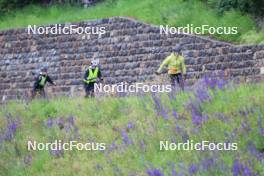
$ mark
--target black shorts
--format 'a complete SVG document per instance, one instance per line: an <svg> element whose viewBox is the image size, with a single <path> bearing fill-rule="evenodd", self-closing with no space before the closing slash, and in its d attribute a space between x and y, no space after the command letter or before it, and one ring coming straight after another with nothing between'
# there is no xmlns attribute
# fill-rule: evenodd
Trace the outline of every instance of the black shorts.
<svg viewBox="0 0 264 176"><path fill-rule="evenodd" d="M34 91L39 91L45 88L44 87L44 86L39 85L38 83L34 83L33 90Z"/></svg>
<svg viewBox="0 0 264 176"><path fill-rule="evenodd" d="M86 92L89 92L94 91L94 83L90 83L88 84L84 83L84 87Z"/></svg>
<svg viewBox="0 0 264 176"><path fill-rule="evenodd" d="M177 73L179 74L170 74L171 84L172 85L173 85L174 87L176 80L178 84L179 84L183 82L183 78L182 73Z"/></svg>

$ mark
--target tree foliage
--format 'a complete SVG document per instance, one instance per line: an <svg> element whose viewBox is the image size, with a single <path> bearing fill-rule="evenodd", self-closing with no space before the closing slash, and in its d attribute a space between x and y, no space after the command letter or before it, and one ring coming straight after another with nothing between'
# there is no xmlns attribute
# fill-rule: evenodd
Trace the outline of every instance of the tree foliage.
<svg viewBox="0 0 264 176"><path fill-rule="evenodd" d="M222 13L229 10L234 9L240 10L243 13L249 13L254 15L255 16L264 16L264 1L262 0L202 0L205 1L211 6L219 10L220 13Z"/></svg>
<svg viewBox="0 0 264 176"><path fill-rule="evenodd" d="M32 4L41 4L45 5L56 4L80 4L92 2L98 0L0 0L0 14L4 14L9 12L14 9L21 8L27 5Z"/></svg>

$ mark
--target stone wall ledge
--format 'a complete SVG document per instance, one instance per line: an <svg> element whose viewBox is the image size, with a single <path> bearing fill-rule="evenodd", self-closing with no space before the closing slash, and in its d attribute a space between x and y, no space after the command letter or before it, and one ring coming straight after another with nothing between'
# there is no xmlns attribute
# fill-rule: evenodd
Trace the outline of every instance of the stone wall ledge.
<svg viewBox="0 0 264 176"><path fill-rule="evenodd" d="M226 72L230 78L255 81L263 81L264 69L264 45L236 45L229 43L215 40L208 37L189 34L181 34L167 35L159 33L159 26L147 24L128 17L114 17L102 19L94 20L89 20L81 22L60 24L63 26L72 24L83 27L88 26L106 26L106 34L89 36L72 34L73 35L28 35L25 28L5 30L0 30L0 97L4 96L10 99L26 97L30 96L30 94L36 74L43 65L48 65L50 76L57 82L58 86L48 86L47 90L50 95L67 95L76 96L83 95L82 80L85 69L89 64L92 57L100 59L101 66L105 84L111 84L121 82L140 82L157 81L154 73L163 59L173 51L181 51L185 57L188 71L187 82L192 83L204 74L215 75L213 73ZM50 28L56 24L49 24ZM164 79L168 82L166 75Z"/></svg>

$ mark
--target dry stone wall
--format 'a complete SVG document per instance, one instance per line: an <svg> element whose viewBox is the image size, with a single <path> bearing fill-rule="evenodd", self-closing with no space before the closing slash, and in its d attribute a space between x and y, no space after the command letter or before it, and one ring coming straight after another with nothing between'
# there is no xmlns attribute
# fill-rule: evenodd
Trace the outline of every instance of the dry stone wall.
<svg viewBox="0 0 264 176"><path fill-rule="evenodd" d="M178 34L169 35L161 34L158 26L154 26L142 23L132 19L120 17L113 18L96 20L77 23L71 23L81 27L90 26L105 27L106 33L101 35L83 35L73 34L69 35L57 34L28 34L26 29L17 29L0 31L0 97L5 97L9 99L28 97L32 88L34 80L34 73L44 65L48 65L50 76L56 81L57 86L47 88L52 95L78 95L83 92L82 85L82 78L86 67L93 57L101 59L100 61L104 83L111 84L125 81L128 82L142 82L152 80L156 77L154 73L163 59L173 51L182 51L186 59L188 75L187 74L188 82L192 82L202 74L202 67L207 74L218 73L223 70L229 76L238 78L244 80L259 80L263 79L263 72L264 45L244 46L237 46L203 37L194 35ZM70 24L62 24L63 27Z"/></svg>

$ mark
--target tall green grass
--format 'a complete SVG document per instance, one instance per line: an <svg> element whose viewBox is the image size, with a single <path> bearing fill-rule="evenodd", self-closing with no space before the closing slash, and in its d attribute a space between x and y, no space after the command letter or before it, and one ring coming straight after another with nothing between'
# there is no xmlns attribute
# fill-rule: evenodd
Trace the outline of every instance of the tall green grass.
<svg viewBox="0 0 264 176"><path fill-rule="evenodd" d="M230 11L220 15L217 11L210 8L204 3L199 1L193 0L184 1L182 0L162 0L164 1L156 0L118 0L114 1L106 0L106 1L86 9L79 7L67 5L62 6L56 5L49 7L31 5L23 9L15 11L8 15L1 17L0 26L1 29L25 27L29 24L33 24L40 25L54 23L75 22L85 20L103 18L117 16L125 16L132 17L145 22L155 24L167 24L173 26L185 26L188 24L194 24L194 26L200 26L204 24L207 24L211 26L233 26L238 27L238 35L215 35L214 37L219 39L236 43L263 43L264 34L263 30L257 32L255 28L255 24L252 18L247 15L243 15L237 11Z"/></svg>

